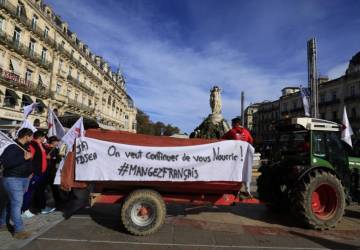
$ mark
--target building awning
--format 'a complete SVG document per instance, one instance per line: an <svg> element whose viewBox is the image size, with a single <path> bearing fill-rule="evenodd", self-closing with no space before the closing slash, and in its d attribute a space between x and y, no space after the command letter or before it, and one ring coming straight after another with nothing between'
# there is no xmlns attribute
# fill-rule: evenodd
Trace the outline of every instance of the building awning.
<svg viewBox="0 0 360 250"><path fill-rule="evenodd" d="M15 74L20 75L20 66L18 60L14 59L10 59L10 62L12 66L13 70Z"/></svg>
<svg viewBox="0 0 360 250"><path fill-rule="evenodd" d="M25 105L29 105L33 103L33 101L30 96L26 95L23 95L22 98L22 103Z"/></svg>
<svg viewBox="0 0 360 250"><path fill-rule="evenodd" d="M71 128L80 117L80 115L76 114L70 114L68 113L67 115L61 116L58 117L62 125L67 128ZM84 128L86 129L95 128L99 128L99 124L93 119L87 117L83 117Z"/></svg>
<svg viewBox="0 0 360 250"><path fill-rule="evenodd" d="M8 89L6 89L6 96L8 96L12 97L17 100L17 99L21 99L14 90Z"/></svg>
<svg viewBox="0 0 360 250"><path fill-rule="evenodd" d="M47 107L44 102L40 99L36 99L36 103L38 104L38 107L42 108L46 108Z"/></svg>

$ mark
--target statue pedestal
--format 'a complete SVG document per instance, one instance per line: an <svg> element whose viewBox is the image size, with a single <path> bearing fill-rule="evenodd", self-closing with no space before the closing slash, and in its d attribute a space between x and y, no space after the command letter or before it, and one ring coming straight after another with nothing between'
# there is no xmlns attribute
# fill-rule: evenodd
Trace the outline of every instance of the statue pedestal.
<svg viewBox="0 0 360 250"><path fill-rule="evenodd" d="M194 131L192 134L194 135L193 137L197 138L216 139L220 139L229 129L230 131L230 127L227 122L223 117L222 114L210 114Z"/></svg>
<svg viewBox="0 0 360 250"><path fill-rule="evenodd" d="M223 118L222 114L210 114L208 118L210 119L213 124L217 124L219 123L223 120L225 119Z"/></svg>

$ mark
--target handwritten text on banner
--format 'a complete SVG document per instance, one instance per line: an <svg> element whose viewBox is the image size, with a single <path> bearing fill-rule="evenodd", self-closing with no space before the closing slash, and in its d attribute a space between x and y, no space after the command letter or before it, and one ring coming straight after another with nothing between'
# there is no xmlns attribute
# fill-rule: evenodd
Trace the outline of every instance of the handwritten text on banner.
<svg viewBox="0 0 360 250"><path fill-rule="evenodd" d="M118 180L131 181L229 181L246 182L251 181L252 162L254 149L250 144L242 141L224 141L202 145L175 147L154 147L127 145L99 140L86 137L77 139L76 146L76 180L87 181L114 181Z"/></svg>

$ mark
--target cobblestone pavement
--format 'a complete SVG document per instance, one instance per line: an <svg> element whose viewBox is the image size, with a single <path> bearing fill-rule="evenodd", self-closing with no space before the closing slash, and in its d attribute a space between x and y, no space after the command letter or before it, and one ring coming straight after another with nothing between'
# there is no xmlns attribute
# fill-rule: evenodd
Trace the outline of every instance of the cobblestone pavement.
<svg viewBox="0 0 360 250"><path fill-rule="evenodd" d="M270 213L263 205L247 205L243 204L231 207L189 207L177 205L168 206L168 214L165 224L158 233L145 237L138 237L127 234L120 225L119 205L98 205L86 211L58 224L22 248L27 250L44 249L57 249L76 248L77 250L86 249L184 249L286 249L360 249L360 210L358 206L347 209L345 218L335 230L323 231L318 231L302 229L290 216Z"/></svg>
<svg viewBox="0 0 360 250"><path fill-rule="evenodd" d="M86 209L75 215L68 220L63 220L60 213L55 213L48 215L42 215L25 220L26 228L32 231L34 236L31 240L23 241L13 240L9 232L0 232L0 249L16 249L20 248L28 250L43 249L99 249L103 250L120 249L215 249L300 249L308 250L313 249L360 249L360 206L354 206L348 207L343 221L333 230L321 231L308 230L301 228L291 216L286 214L277 214L269 212L264 205L241 204L227 207L190 207L179 205L168 205L168 210L166 222L159 232L147 237L136 237L128 234L120 225L120 205L97 205L90 209ZM255 182L252 182L252 191L255 187Z"/></svg>
<svg viewBox="0 0 360 250"><path fill-rule="evenodd" d="M23 220L26 230L32 232L32 238L25 240L17 240L13 239L12 234L8 231L4 231L0 232L0 250L7 249L17 249L22 247L26 245L34 239L52 227L59 223L63 220L62 214L59 212L53 212L55 213L44 215L38 215L34 217Z"/></svg>

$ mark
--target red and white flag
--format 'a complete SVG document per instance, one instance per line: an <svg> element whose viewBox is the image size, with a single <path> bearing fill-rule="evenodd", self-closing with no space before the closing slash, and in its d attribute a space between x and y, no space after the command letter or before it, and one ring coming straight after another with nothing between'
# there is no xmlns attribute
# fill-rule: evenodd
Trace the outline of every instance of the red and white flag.
<svg viewBox="0 0 360 250"><path fill-rule="evenodd" d="M343 118L342 125L343 126L341 135L341 139L351 146L352 148L352 144L351 137L353 135L353 131L349 122L346 110L346 106L344 106Z"/></svg>
<svg viewBox="0 0 360 250"><path fill-rule="evenodd" d="M65 130L64 128L58 119L56 115L53 111L53 110L49 108L48 111L47 124L48 122L48 137L55 136L57 136L60 140L65 134Z"/></svg>
<svg viewBox="0 0 360 250"><path fill-rule="evenodd" d="M67 146L68 151L72 151L73 144L75 143L76 138L83 137L84 137L85 133L83 122L83 117L80 117L76 122L61 139L62 143L66 144Z"/></svg>

